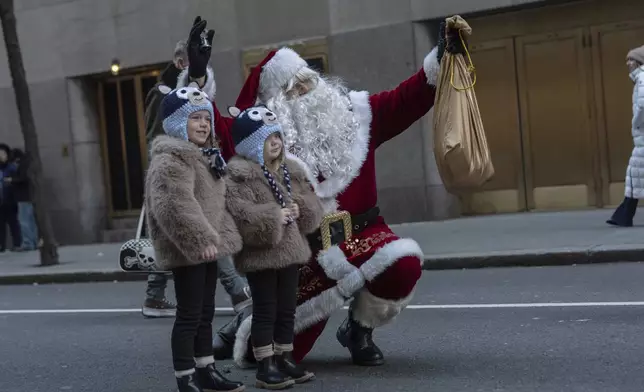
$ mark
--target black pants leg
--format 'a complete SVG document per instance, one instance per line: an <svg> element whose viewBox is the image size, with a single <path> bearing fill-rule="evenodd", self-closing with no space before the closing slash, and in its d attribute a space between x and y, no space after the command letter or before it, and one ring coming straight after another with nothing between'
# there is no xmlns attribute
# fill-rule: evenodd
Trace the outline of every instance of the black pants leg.
<svg viewBox="0 0 644 392"><path fill-rule="evenodd" d="M4 206L0 206L0 251L5 251L6 249L6 230L8 222L8 212L6 207Z"/></svg>
<svg viewBox="0 0 644 392"><path fill-rule="evenodd" d="M294 265L277 271L277 279L278 283L276 320L274 330L274 343L282 345L289 345L293 343L294 337L294 328L295 314L297 303L297 293L299 269L297 265Z"/></svg>
<svg viewBox="0 0 644 392"><path fill-rule="evenodd" d="M253 309L251 329L251 340L252 346L256 348L268 346L273 343L274 328L276 316L277 300L277 271L272 269L246 273L246 276L251 292L253 303Z"/></svg>
<svg viewBox="0 0 644 392"><path fill-rule="evenodd" d="M212 321L214 313L214 297L216 289L217 273L216 263L212 262L193 266L173 269L175 291L177 302L177 308L174 326L172 333L172 346L173 364L175 371L182 371L189 370L195 367L194 357L212 356L211 340L212 336Z"/></svg>
<svg viewBox="0 0 644 392"><path fill-rule="evenodd" d="M22 243L22 239L20 225L18 217L18 204L0 205L0 250L6 250L6 227L9 227L12 239L13 248L19 248Z"/></svg>
<svg viewBox="0 0 644 392"><path fill-rule="evenodd" d="M633 223L633 219L637 209L639 199L627 197L625 197L621 204L617 208L608 223L619 226L626 226L624 227L632 226Z"/></svg>

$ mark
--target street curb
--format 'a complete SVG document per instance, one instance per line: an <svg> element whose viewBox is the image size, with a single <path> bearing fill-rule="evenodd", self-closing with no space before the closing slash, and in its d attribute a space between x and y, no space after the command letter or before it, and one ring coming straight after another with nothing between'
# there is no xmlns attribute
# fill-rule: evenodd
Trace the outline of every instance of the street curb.
<svg viewBox="0 0 644 392"><path fill-rule="evenodd" d="M497 252L485 255L475 254L457 254L445 256L426 256L423 265L423 270L444 270L473 269L507 267L526 267L563 266L623 262L637 262L644 261L644 248L635 248L629 247L608 247L600 246L589 248L568 249ZM66 283L110 282L143 281L147 280L148 273L135 273L116 270L111 271L48 273L0 276L0 285L16 285Z"/></svg>
<svg viewBox="0 0 644 392"><path fill-rule="evenodd" d="M66 283L110 282L115 281L123 282L128 281L146 281L148 275L145 273L131 273L122 271L88 272L79 271L77 272L52 273L0 276L0 285L16 285Z"/></svg>
<svg viewBox="0 0 644 392"><path fill-rule="evenodd" d="M452 256L426 256L423 266L423 270L444 270L510 267L528 267L561 266L607 263L626 262L637 262L644 261L644 248L612 247L597 246L592 248L574 249L563 249L548 251L501 252L485 255L460 255L456 254Z"/></svg>

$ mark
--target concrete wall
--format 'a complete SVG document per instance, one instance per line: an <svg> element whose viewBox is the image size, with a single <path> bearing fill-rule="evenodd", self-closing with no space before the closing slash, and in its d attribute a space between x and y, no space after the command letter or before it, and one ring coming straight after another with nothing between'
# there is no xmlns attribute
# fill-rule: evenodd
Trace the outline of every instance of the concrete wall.
<svg viewBox="0 0 644 392"><path fill-rule="evenodd" d="M535 0L395 0L180 0L20 0L16 4L19 35L38 129L47 185L55 224L61 242L89 242L98 240L100 230L106 226L106 203L94 88L83 76L106 72L113 58L119 58L123 69L168 61L175 42L185 37L195 15L203 15L217 32L214 44L212 61L217 73L219 107L233 103L242 84L241 49L315 37L328 37L331 72L346 79L353 88L374 92L392 88L416 71L433 45L436 27L422 22L451 14L524 4ZM430 129L431 113L406 132L382 147L377 154L380 205L390 222L413 221L447 217L458 214L458 205L443 189L433 161ZM19 147L22 143L8 69L3 46L0 50L0 140Z"/></svg>

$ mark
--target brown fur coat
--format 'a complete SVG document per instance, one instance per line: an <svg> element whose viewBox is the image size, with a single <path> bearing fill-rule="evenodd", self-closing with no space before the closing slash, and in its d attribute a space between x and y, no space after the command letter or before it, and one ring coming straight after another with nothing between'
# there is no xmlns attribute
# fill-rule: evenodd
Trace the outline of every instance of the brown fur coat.
<svg viewBox="0 0 644 392"><path fill-rule="evenodd" d="M145 181L145 201L147 217L148 231L153 242L158 263L165 269L187 266L213 261L201 259L201 254L208 245L216 245L218 252L218 257L235 254L241 249L242 241L232 218L225 208L226 183L224 179L215 179L212 175L208 163L199 148L190 142L163 135L154 139L151 148L151 160Z"/></svg>
<svg viewBox="0 0 644 392"><path fill-rule="evenodd" d="M242 250L235 258L235 263L238 270L243 273L266 269L279 269L295 264L305 264L311 258L311 251L305 236L318 228L323 216L323 209L320 201L307 181L305 173L296 162L285 160L291 177L292 199L299 206L300 218L288 225L282 224L280 212L281 208L272 192L259 164L237 156L228 163L228 171L226 205L236 223L244 243ZM283 195L288 199L288 194L283 182L281 170L276 179Z"/></svg>

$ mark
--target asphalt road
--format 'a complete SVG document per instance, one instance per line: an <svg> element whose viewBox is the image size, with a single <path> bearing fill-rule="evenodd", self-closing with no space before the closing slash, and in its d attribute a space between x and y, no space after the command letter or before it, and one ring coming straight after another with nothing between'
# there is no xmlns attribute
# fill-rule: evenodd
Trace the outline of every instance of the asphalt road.
<svg viewBox="0 0 644 392"><path fill-rule="evenodd" d="M404 312L395 323L378 331L375 337L386 355L387 365L377 368L356 368L350 364L347 353L334 339L335 328L329 328L306 362L318 377L314 383L296 388L301 391L404 391L409 392L442 391L567 391L641 391L644 384L644 301L644 276L644 263L607 265L425 272L413 304L417 306ZM0 286L0 392L44 392L61 391L94 392L175 391L170 358L169 337L173 320L146 320L137 312L145 285L137 282L38 286ZM251 385L254 373L233 368L230 375ZM230 306L220 289L218 306ZM338 326L344 314L338 313L330 324ZM229 316L216 316L215 325L221 325ZM220 367L231 368L231 363L219 363ZM90 310L86 313L73 312L79 309Z"/></svg>

